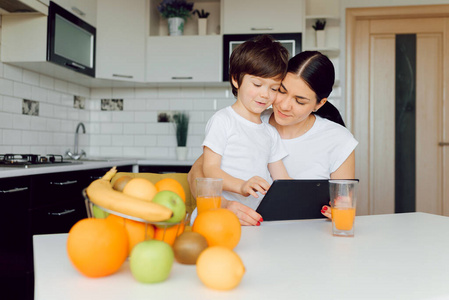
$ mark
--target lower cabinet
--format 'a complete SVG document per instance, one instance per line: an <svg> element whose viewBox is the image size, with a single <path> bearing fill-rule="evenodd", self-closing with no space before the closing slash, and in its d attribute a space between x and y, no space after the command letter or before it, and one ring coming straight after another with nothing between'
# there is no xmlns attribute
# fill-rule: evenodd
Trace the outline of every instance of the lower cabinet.
<svg viewBox="0 0 449 300"><path fill-rule="evenodd" d="M0 199L2 206L0 213L0 234L1 238L0 247L0 293L0 298L17 299L33 299L33 288L34 284L32 254L32 246L28 210L30 206L30 196L31 184L30 177L17 177L15 178L0 179Z"/></svg>
<svg viewBox="0 0 449 300"><path fill-rule="evenodd" d="M0 235L2 239L0 246L0 295L8 295L8 299L24 299L28 300L34 298L34 280L32 235L39 234L67 233L74 224L81 219L86 218L87 214L82 190L88 186L92 181L103 176L110 168L57 173L0 179L0 200L3 206L0 212ZM132 166L117 167L119 172L132 172Z"/></svg>

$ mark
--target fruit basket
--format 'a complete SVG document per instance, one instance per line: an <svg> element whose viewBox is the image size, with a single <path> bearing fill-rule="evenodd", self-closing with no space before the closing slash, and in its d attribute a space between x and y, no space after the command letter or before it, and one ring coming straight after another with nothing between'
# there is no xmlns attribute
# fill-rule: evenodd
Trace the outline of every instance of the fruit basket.
<svg viewBox="0 0 449 300"><path fill-rule="evenodd" d="M130 220L142 223L144 223L146 227L149 226L155 226L156 230L155 237L153 238L165 241L170 244L173 244L175 238L178 236L184 231L185 227L189 225L190 221L190 214L187 212L185 217L182 221L174 223L168 222L150 222L140 218L127 215L114 211L105 208L93 203L89 198L86 192L86 189L83 189L82 194L85 200L85 204L88 218L106 218L110 214L120 217L126 220ZM100 216L101 212L105 215Z"/></svg>

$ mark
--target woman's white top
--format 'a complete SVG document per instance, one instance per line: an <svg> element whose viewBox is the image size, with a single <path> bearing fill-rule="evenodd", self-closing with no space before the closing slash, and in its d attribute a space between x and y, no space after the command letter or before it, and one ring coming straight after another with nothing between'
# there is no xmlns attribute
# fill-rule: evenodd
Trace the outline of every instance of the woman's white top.
<svg viewBox="0 0 449 300"><path fill-rule="evenodd" d="M316 119L311 129L307 131L304 135L291 139L281 139L289 155L283 159L284 164L290 177L297 179L329 179L331 173L337 170L354 150L358 143L349 130L339 124L319 116L315 115ZM273 112L271 109L266 111L262 114L261 118L264 123L268 123Z"/></svg>

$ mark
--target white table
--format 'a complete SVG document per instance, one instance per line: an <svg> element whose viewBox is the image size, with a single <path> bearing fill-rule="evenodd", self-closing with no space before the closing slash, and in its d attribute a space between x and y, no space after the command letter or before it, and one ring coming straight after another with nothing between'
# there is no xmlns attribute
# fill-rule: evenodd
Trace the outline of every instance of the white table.
<svg viewBox="0 0 449 300"><path fill-rule="evenodd" d="M325 219L281 222L265 222L259 227L243 227L241 240L235 251L241 256L246 268L246 273L240 285L232 291L222 292L206 288L197 278L195 266L175 264L167 281L156 284L143 284L134 280L126 261L118 273L100 279L90 279L81 275L71 266L66 253L66 234L34 236L35 280L35 300L70 299L109 299L176 299L180 300L193 299L397 299L449 299L449 218L422 213L356 216L355 238L335 237L331 236L331 223Z"/></svg>

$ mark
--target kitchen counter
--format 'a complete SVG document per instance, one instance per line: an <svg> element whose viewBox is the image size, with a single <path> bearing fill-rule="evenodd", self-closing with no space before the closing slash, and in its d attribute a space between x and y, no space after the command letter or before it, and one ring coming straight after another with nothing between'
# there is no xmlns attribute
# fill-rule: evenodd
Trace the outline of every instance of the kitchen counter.
<svg viewBox="0 0 449 300"><path fill-rule="evenodd" d="M195 266L179 264L175 262L168 280L155 284L142 284L133 279L127 261L116 274L103 278L91 279L80 275L71 265L66 252L67 234L34 236L35 288L35 300L70 299L96 300L101 299L184 299L356 299L449 299L449 256L446 252L449 248L449 218L425 213L356 216L355 238L335 237L331 236L331 223L326 219L277 222L264 222L258 227L242 227L241 241L235 249L245 265L246 273L240 285L234 290L225 292L212 290L204 286L197 277Z"/></svg>
<svg viewBox="0 0 449 300"><path fill-rule="evenodd" d="M137 165L147 165L164 166L162 165L172 166L176 165L183 166L191 166L195 162L191 160L184 161L161 159L142 159L122 158L124 159L116 158L98 158L98 160L82 160L80 165L76 160L77 163L60 165L55 164L50 166L40 166L28 168L18 167L0 167L0 178L4 178L24 176L53 173L96 169L117 166L124 166L133 165L133 172L138 172Z"/></svg>

